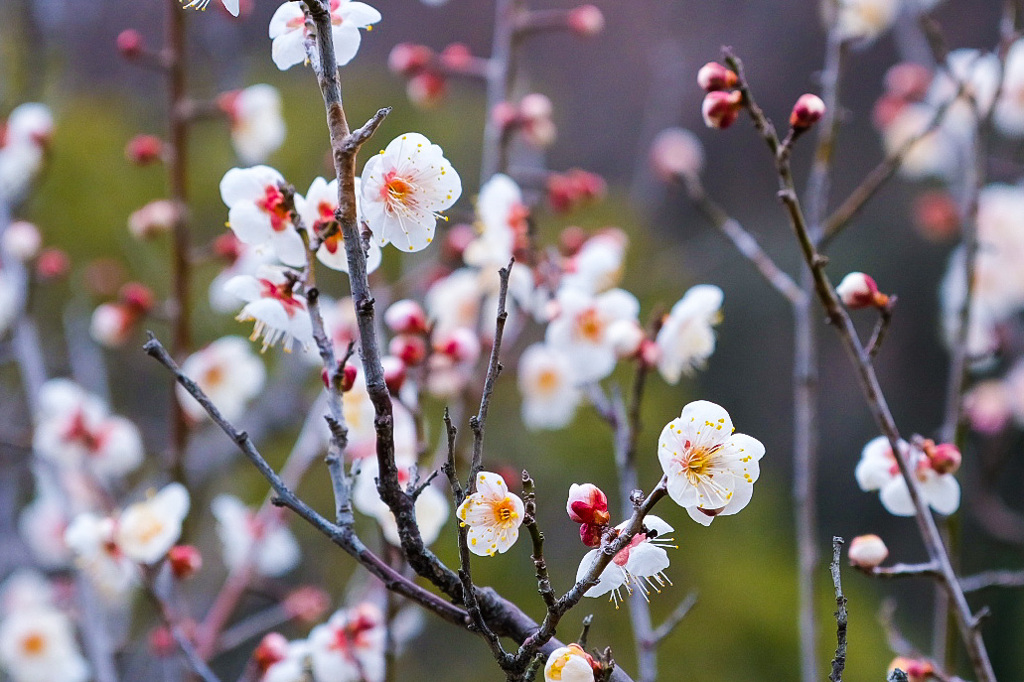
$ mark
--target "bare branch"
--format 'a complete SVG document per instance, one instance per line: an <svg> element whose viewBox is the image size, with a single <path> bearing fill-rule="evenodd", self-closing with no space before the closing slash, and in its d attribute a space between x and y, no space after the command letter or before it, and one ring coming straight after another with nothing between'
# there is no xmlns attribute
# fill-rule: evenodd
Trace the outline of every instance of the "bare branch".
<svg viewBox="0 0 1024 682"><path fill-rule="evenodd" d="M842 591L840 566L841 550L844 540L839 537L833 537L832 541L833 547L833 556L830 567L837 608L835 615L837 626L837 645L831 667L832 668L829 678L832 682L841 682L843 672L845 668L847 651L847 601Z"/></svg>
<svg viewBox="0 0 1024 682"><path fill-rule="evenodd" d="M697 603L699 595L695 592L691 592L677 606L661 625L656 628L652 634L652 644L655 646L671 634L674 630L683 620Z"/></svg>

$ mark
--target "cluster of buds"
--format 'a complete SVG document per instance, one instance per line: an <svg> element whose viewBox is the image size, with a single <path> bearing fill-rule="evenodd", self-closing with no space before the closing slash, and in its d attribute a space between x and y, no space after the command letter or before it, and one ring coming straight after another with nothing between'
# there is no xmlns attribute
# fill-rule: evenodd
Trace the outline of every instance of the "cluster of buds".
<svg viewBox="0 0 1024 682"><path fill-rule="evenodd" d="M861 272L853 272L846 275L836 288L837 293L845 306L851 309L860 309L872 307L880 309L886 308L890 301L890 296L880 292L874 279L870 276Z"/></svg>
<svg viewBox="0 0 1024 682"><path fill-rule="evenodd" d="M739 83L739 79L736 73L724 66L716 62L709 62L699 69L697 77L698 85L708 93L705 97L702 104L702 114L707 127L723 129L728 127L734 123L738 116L743 104L743 93L737 90L733 90Z"/></svg>
<svg viewBox="0 0 1024 682"><path fill-rule="evenodd" d="M922 102L926 98L934 74L930 69L920 64L905 62L894 65L888 70L884 78L885 92L874 105L872 116L875 126L880 130L886 129L904 108L910 105Z"/></svg>
<svg viewBox="0 0 1024 682"><path fill-rule="evenodd" d="M583 543L589 547L596 547L600 546L603 533L610 523L610 515L608 511L608 502L606 494L594 484L574 484L570 486L566 509L571 521L580 524L580 536Z"/></svg>
<svg viewBox="0 0 1024 682"><path fill-rule="evenodd" d="M944 443L936 444L932 439L922 439L914 443L926 454L928 464L937 474L954 474L959 470L962 460L962 455L958 448L950 443Z"/></svg>
<svg viewBox="0 0 1024 682"><path fill-rule="evenodd" d="M385 324L394 334L388 346L389 354L382 359L385 381L389 389L393 392L399 391L404 383L408 368L422 365L428 358L428 341L430 329L428 324L426 312L418 302L407 299L395 302L385 311L384 318Z"/></svg>
<svg viewBox="0 0 1024 682"><path fill-rule="evenodd" d="M604 197L606 190L606 184L602 177L592 172L574 168L562 173L553 173L548 177L546 185L548 202L553 211L561 213L574 210L580 206Z"/></svg>
<svg viewBox="0 0 1024 682"><path fill-rule="evenodd" d="M888 548L879 536L871 534L855 537L851 542L848 552L848 558L851 565L858 568L867 569L872 569L882 564L888 556Z"/></svg>
<svg viewBox="0 0 1024 682"><path fill-rule="evenodd" d="M505 135L518 131L528 143L539 149L544 149L552 145L558 132L552 119L553 107L551 100L543 94L532 93L523 97L518 104L503 102L496 105L491 113L492 120Z"/></svg>
<svg viewBox="0 0 1024 682"><path fill-rule="evenodd" d="M90 332L94 340L106 347L116 347L125 343L138 323L153 309L155 301L151 289L139 283L129 282L121 288L116 302L104 303L97 307L92 316Z"/></svg>
<svg viewBox="0 0 1024 682"><path fill-rule="evenodd" d="M487 60L472 55L467 46L461 43L451 43L439 53L425 45L404 42L397 44L391 51L388 61L389 67L392 72L408 79L407 86L407 95L414 104L424 107L436 106L443 98L447 90L447 77L451 75L482 75L486 70L484 64Z"/></svg>

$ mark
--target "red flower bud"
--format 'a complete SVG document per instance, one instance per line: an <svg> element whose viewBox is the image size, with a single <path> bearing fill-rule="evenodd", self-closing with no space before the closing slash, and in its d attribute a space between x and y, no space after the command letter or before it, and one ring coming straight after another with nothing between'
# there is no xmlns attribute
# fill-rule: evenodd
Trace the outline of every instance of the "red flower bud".
<svg viewBox="0 0 1024 682"><path fill-rule="evenodd" d="M144 48L144 40L141 34L137 30L131 29L126 29L117 36L116 43L117 48L121 55L128 59L133 59L138 57L142 52Z"/></svg>
<svg viewBox="0 0 1024 682"><path fill-rule="evenodd" d="M807 93L800 96L794 105L790 117L790 126L796 130L804 130L811 127L815 123L824 115L826 107L821 98L813 94Z"/></svg>
<svg viewBox="0 0 1024 682"><path fill-rule="evenodd" d="M381 358L381 363L383 367L385 383L390 392L397 394L400 390L406 378L406 367L402 360L394 356L390 355Z"/></svg>
<svg viewBox="0 0 1024 682"><path fill-rule="evenodd" d="M56 248L49 248L43 250L38 257L36 263L36 271L39 277L45 280L56 279L65 276L70 268L70 259L66 252Z"/></svg>
<svg viewBox="0 0 1024 682"><path fill-rule="evenodd" d="M584 523L580 525L580 538L584 545L592 548L600 546L604 528L604 526L589 524Z"/></svg>
<svg viewBox="0 0 1024 682"><path fill-rule="evenodd" d="M174 576L179 579L185 579L190 577L199 571L202 565L202 555L196 547L189 545L178 545L171 548L168 553L168 559L169 565Z"/></svg>
<svg viewBox="0 0 1024 682"><path fill-rule="evenodd" d="M929 459L932 469L939 474L952 474L957 472L961 465L962 457L961 453L957 447L950 443L942 443L937 445L932 444L930 447L926 444L924 450Z"/></svg>
<svg viewBox="0 0 1024 682"><path fill-rule="evenodd" d="M708 62L698 71L697 78L698 85L703 89L708 92L725 90L734 88L738 83L738 77L736 73L721 64L714 62Z"/></svg>
<svg viewBox="0 0 1024 682"><path fill-rule="evenodd" d="M286 657L288 646L288 641L284 636L276 632L271 632L263 637L253 654L254 661L261 672L265 672L274 664L282 660Z"/></svg>
<svg viewBox="0 0 1024 682"><path fill-rule="evenodd" d="M425 108L430 108L439 104L446 91L446 84L444 79L439 75L430 71L424 71L412 77L407 83L406 92L409 99L413 104Z"/></svg>
<svg viewBox="0 0 1024 682"><path fill-rule="evenodd" d="M144 314L150 311L154 305L154 294L150 289L141 283L133 282L129 282L122 287L119 296L120 301L133 312L137 314Z"/></svg>
<svg viewBox="0 0 1024 682"><path fill-rule="evenodd" d="M465 71L472 60L472 55L468 46L462 43L451 43L440 53L439 58L442 65L446 68L455 71Z"/></svg>
<svg viewBox="0 0 1024 682"><path fill-rule="evenodd" d="M605 24L604 16L600 9L593 5L582 5L571 10L568 17L568 24L571 31L577 35L584 37L593 37L598 35L603 31Z"/></svg>
<svg viewBox="0 0 1024 682"><path fill-rule="evenodd" d="M399 334L391 339L389 346L389 353L399 358L407 366L413 366L418 365L425 360L427 353L427 347L425 339L420 335Z"/></svg>
<svg viewBox="0 0 1024 682"><path fill-rule="evenodd" d="M425 311L418 302L409 299L405 299L393 303L384 314L384 322L395 334L424 334L427 330L427 319Z"/></svg>
<svg viewBox="0 0 1024 682"><path fill-rule="evenodd" d="M718 90L707 93L702 104L702 114L707 127L724 129L733 124L738 117L742 105L743 97L740 91L728 92Z"/></svg>
<svg viewBox="0 0 1024 682"><path fill-rule="evenodd" d="M879 291L874 279L868 275L858 272L848 273L835 289L844 304L851 309L858 309L870 307L883 307L888 303L889 297Z"/></svg>
<svg viewBox="0 0 1024 682"><path fill-rule="evenodd" d="M346 392L352 389L358 374L358 368L353 364L347 363L343 370L341 388L342 392Z"/></svg>
<svg viewBox="0 0 1024 682"><path fill-rule="evenodd" d="M433 59L434 52L427 46L405 42L397 44L392 49L388 59L389 69L394 73L405 76L410 77L418 73L427 67Z"/></svg>
<svg viewBox="0 0 1024 682"><path fill-rule="evenodd" d="M603 526L609 524L608 502L606 494L598 487L589 483L580 485L575 483L570 486L566 508L570 519L577 523Z"/></svg>
<svg viewBox="0 0 1024 682"><path fill-rule="evenodd" d="M141 134L136 136L127 143L125 150L125 155L129 162L141 166L149 165L162 160L163 147L163 143L161 139L152 135Z"/></svg>

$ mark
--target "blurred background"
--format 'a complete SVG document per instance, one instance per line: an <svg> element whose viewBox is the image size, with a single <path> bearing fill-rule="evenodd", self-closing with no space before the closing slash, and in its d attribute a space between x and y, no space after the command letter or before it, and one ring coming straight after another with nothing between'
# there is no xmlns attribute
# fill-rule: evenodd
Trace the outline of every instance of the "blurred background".
<svg viewBox="0 0 1024 682"><path fill-rule="evenodd" d="M631 238L624 286L641 298L645 320L656 308L667 309L694 283L713 283L725 291L724 318L708 369L672 388L653 378L644 408L640 452L641 484L649 490L660 474L654 451L661 428L691 399L710 399L728 408L739 431L760 438L768 449L749 509L702 529L669 504L658 510L677 530L669 576L675 585L651 599L656 624L691 591L699 592L698 604L660 649L661 679L797 680L796 565L791 501L791 309L691 206L682 189L661 184L647 163L650 143L661 129L678 125L696 131L705 145L707 190L791 273L798 261L795 241L776 199L772 160L745 120L725 132L704 128L695 73L729 44L741 58L766 114L783 122L798 95L817 88L826 43L815 3L684 0L593 1L605 13L605 32L589 40L554 32L530 39L522 49L522 89L550 96L559 136L545 159L552 170L578 167L601 174L610 187L605 200L565 217L541 207L535 215L541 240L552 242L566 225L621 227ZM138 132L164 134L164 86L159 74L123 60L114 41L125 28L136 28L151 46L162 42L164 6L155 0L5 0L0 7L0 115L26 100L50 104L57 120L48 169L19 215L41 227L47 243L67 250L74 264L68 282L40 291L34 304L53 374L67 370L64 310L89 311L98 301L81 282L100 275L143 281L166 293L168 280L167 243L133 241L124 225L130 212L166 193L162 169L133 167L124 158L124 144ZM912 204L921 186L894 179L830 249L832 280L853 269L872 273L883 291L899 294L899 306L876 367L903 433L931 436L941 423L948 361L938 330L938 285L955 242L926 239L913 227ZM485 105L480 83L452 80L438 105L424 110L408 102L404 81L386 69L392 46L406 40L438 48L461 41L476 55L488 55L494 10L482 0L454 0L435 8L414 0L377 0L384 20L364 35L360 54L342 73L348 118L360 122L382 105L395 107L370 147L413 129L441 145L463 179L465 191L452 217L469 217L478 177ZM276 70L265 28L278 4L257 0L240 21L218 11L189 15L190 92L199 99L258 82L271 83L283 94L288 140L269 162L300 190L329 170L322 100L309 69ZM582 410L571 428L559 433L530 434L521 425L513 374L500 379L487 436L487 466L529 470L539 485L540 515L556 590L568 589L584 551L562 509L571 482L594 481L616 498L611 433L591 411ZM820 322L821 433L818 545L827 557L832 535L881 534L898 562L926 560L913 520L893 517L852 476L863 445L877 434L837 338ZM843 198L884 155L870 116L889 65L927 55L912 26L851 53L843 80L843 125L836 154L833 201ZM883 599L895 599L897 628L921 650L930 650L933 590L926 582L878 583L848 570L844 576L850 612L849 679L881 680L892 655L877 619ZM224 472L193 498L193 540L212 557L205 577L190 584L199 605L218 587L217 540L199 512L212 496L227 489L254 503L267 493L262 480L233 455L226 437L202 432L193 448L193 466ZM139 423L151 452L166 448L167 376L137 348L104 355L115 409ZM398 679L499 679L483 643L429 618L400 660ZM207 243L223 231L226 212L217 189L222 174L235 164L224 121L212 120L195 127L189 188L196 243ZM971 599L993 610L983 629L1000 680L1024 679L1024 600L1017 593L988 591ZM961 476L966 498L955 521L964 572L1022 566L1021 545L993 539L973 518L970 489L977 477L968 447ZM951 0L934 12L952 47L991 47L997 42L998 3ZM542 614L526 543L520 542L507 556L474 564L476 581L495 586L537 618ZM560 636L572 639L584 614L595 613L591 646L610 646L627 671L634 667L627 613L600 599L587 601L564 621ZM298 522L292 524L307 553L300 580L327 585L340 604L354 564ZM259 444L269 459L280 463L318 386L311 380L303 393L260 398L275 409ZM243 329L228 316L212 314L204 300L212 267L200 271L195 291L197 344ZM831 586L825 562L818 573L821 662L827 663L835 643ZM14 456L5 456L2 473L22 486L2 504L4 528L12 528L15 510L28 495L29 474ZM326 473L314 467L301 491L322 510L330 507ZM1007 469L1004 498L1021 508L1022 465L1016 455ZM243 647L214 661L227 680L239 671L252 647ZM811 139L796 149L798 182L806 177ZM443 404L426 405L428 427L436 438ZM443 538L434 548L445 560L456 561L455 543ZM9 403L0 418L27 424L24 409ZM386 272L412 266L389 253ZM324 286L337 296L346 292L339 276ZM14 387L17 375L4 369L0 381ZM544 0L544 7L571 7L569 0ZM1022 148L1010 144L1005 156L1020 160ZM542 332L524 333L519 348ZM1007 446L1019 451L1019 433Z"/></svg>

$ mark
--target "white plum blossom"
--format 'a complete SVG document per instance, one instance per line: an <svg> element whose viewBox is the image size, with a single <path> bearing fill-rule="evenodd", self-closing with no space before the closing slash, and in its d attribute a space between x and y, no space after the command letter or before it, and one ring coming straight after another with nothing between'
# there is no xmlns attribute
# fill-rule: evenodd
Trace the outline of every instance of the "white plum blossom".
<svg viewBox="0 0 1024 682"><path fill-rule="evenodd" d="M282 103L278 90L269 84L256 84L241 90L231 92L221 96L219 103L228 115L230 122L231 141L237 155L244 164L250 165L262 163L283 144L286 134L285 122L282 116Z"/></svg>
<svg viewBox="0 0 1024 682"><path fill-rule="evenodd" d="M584 594L589 597L599 597L609 593L617 608L622 598L620 590L624 589L631 595L634 588L639 589L646 599L652 589L657 593L666 583L671 584L664 572L670 564L665 546L671 546L672 538L666 536L673 531L673 527L657 516L649 515L644 518L644 531L634 536L628 545L618 552L599 577L599 582ZM577 583L588 574L602 553L602 548L595 548L586 554L580 564L576 578ZM621 531L628 525L628 521L615 527Z"/></svg>
<svg viewBox="0 0 1024 682"><path fill-rule="evenodd" d="M6 672L12 682L86 682L90 677L89 667L78 646L70 617L52 607L39 605L32 608L12 610L0 623L0 668Z"/></svg>
<svg viewBox="0 0 1024 682"><path fill-rule="evenodd" d="M267 373L261 360L255 356L244 338L236 336L226 336L214 341L204 348L192 354L181 364L181 371L195 382L228 421L235 421L245 413L246 404L262 390ZM206 410L180 385L176 385L176 394L183 410L191 419L198 421L207 418Z"/></svg>
<svg viewBox="0 0 1024 682"><path fill-rule="evenodd" d="M45 158L45 150L53 130L53 120L49 108L39 103L25 103L12 110L0 136L0 201L15 203L23 199L32 182L42 169Z"/></svg>
<svg viewBox="0 0 1024 682"><path fill-rule="evenodd" d="M236 497L222 493L212 501L211 508L217 523L217 533L223 545L225 566L234 571L250 558L258 575L270 577L280 577L294 568L301 557L297 541L286 525L259 517Z"/></svg>
<svg viewBox="0 0 1024 682"><path fill-rule="evenodd" d="M220 184L220 191L222 199L229 209L228 223L231 229L241 242L255 246L268 245L283 264L293 266L305 265L306 253L302 238L295 228L281 187L284 182L283 176L273 168L261 164L250 168L231 168L223 177Z"/></svg>
<svg viewBox="0 0 1024 682"><path fill-rule="evenodd" d="M313 234L323 235L335 223L334 229L324 239L317 252L317 259L328 267L343 272L348 272L348 264L346 250L340 229L336 226L335 213L338 207L338 182L335 178L329 183L322 177L315 178L305 196L295 195L296 208L306 228ZM372 273L378 268L382 260L382 248L376 241L371 239L367 250L367 274ZM358 216L360 211L361 178L355 178L355 194Z"/></svg>
<svg viewBox="0 0 1024 682"><path fill-rule="evenodd" d="M573 643L556 649L550 654L545 664L544 675L545 682L594 682L595 677L591 657L577 644Z"/></svg>
<svg viewBox="0 0 1024 682"><path fill-rule="evenodd" d="M569 362L562 352L539 342L523 351L518 364L518 384L522 399L522 420L528 429L560 429L570 424L583 395L568 370Z"/></svg>
<svg viewBox="0 0 1024 682"><path fill-rule="evenodd" d="M578 252L566 261L563 267L564 273L561 282L561 288L575 288L590 294L596 294L609 290L620 282L622 277L628 238L620 229L609 228L599 232L585 242Z"/></svg>
<svg viewBox="0 0 1024 682"><path fill-rule="evenodd" d="M201 11L205 11L210 4L211 0L181 0L183 9L191 9ZM238 17L239 13L239 0L221 0L224 7L233 17Z"/></svg>
<svg viewBox="0 0 1024 682"><path fill-rule="evenodd" d="M397 524L393 515L385 502L379 496L375 480L379 474L378 462L374 456L363 459L353 490L352 499L354 505L360 512L376 519L381 527L385 540L395 546L401 546ZM416 500L414 510L417 524L424 544L429 546L437 539L449 516L449 504L444 494L433 485L427 485L420 493ZM396 456L399 484L405 489L412 481L415 465L409 458Z"/></svg>
<svg viewBox="0 0 1024 682"><path fill-rule="evenodd" d="M437 219L441 216L440 212L452 206L460 196L462 190L460 177L443 154L442 149L419 133L406 133L396 138L380 153L367 161L362 172L362 207L367 225L380 246L391 243L402 251L412 252L424 249L433 239Z"/></svg>
<svg viewBox="0 0 1024 682"><path fill-rule="evenodd" d="M855 474L859 487L866 492L879 490L881 503L890 513L899 516L913 516L915 511L906 482L901 474L889 441L885 436L878 436L866 444L862 451L861 459L856 467ZM960 501L960 486L952 473L940 474L933 469L929 458L924 452L901 440L899 446L907 459L908 467L917 480L918 487L926 503L941 514L950 515L958 509Z"/></svg>
<svg viewBox="0 0 1024 682"><path fill-rule="evenodd" d="M116 541L117 523L115 519L98 515L91 512L83 512L74 517L65 532L65 543L75 554L77 567L88 577L108 603L117 603L127 598L128 594L137 584L140 578L138 565L123 553Z"/></svg>
<svg viewBox="0 0 1024 682"><path fill-rule="evenodd" d="M238 275L255 275L261 266L276 263L277 259L272 249L265 245L253 246L246 244L235 238L233 233L225 233L224 242L230 243L232 252L228 265L211 280L208 294L208 298L211 308L218 313L228 313L237 309L239 298L226 289L226 283Z"/></svg>
<svg viewBox="0 0 1024 682"><path fill-rule="evenodd" d="M305 17L300 2L285 2L275 12L270 21L269 36L272 40L272 57L275 64L281 71L307 60L305 41L308 33ZM381 15L376 9L362 2L346 0L331 0L330 5L333 42L337 66L344 66L352 60L358 51L361 41L360 29L366 29L381 20Z"/></svg>
<svg viewBox="0 0 1024 682"><path fill-rule="evenodd" d="M993 116L993 120L997 128L1003 133L1009 136L1018 137L1024 136L1024 40L1017 40L1012 45L1006 55L1001 95L996 104Z"/></svg>
<svg viewBox="0 0 1024 682"><path fill-rule="evenodd" d="M945 179L955 178L961 169L959 165L962 148L961 140L944 128L940 127L922 135L934 117L934 109L927 104L907 104L900 109L894 118L882 131L882 141L887 155L894 156L900 153L904 146L914 141L902 158L898 173L909 179L920 179L930 177Z"/></svg>
<svg viewBox="0 0 1024 682"><path fill-rule="evenodd" d="M503 477L497 473L482 471L477 475L475 492L467 497L458 508L457 515L463 526L468 526L467 536L468 548L471 552L479 556L492 556L496 553L504 553L517 541L524 514L524 506L520 497L509 492Z"/></svg>
<svg viewBox="0 0 1024 682"><path fill-rule="evenodd" d="M34 558L45 568L60 568L66 566L73 556L63 538L69 522L66 510L67 502L53 484L44 484L40 477L37 484L37 495L33 501L22 509L18 521L19 534L29 547Z"/></svg>
<svg viewBox="0 0 1024 682"><path fill-rule="evenodd" d="M224 285L227 291L246 303L236 317L239 322L254 321L254 330L250 337L252 341L263 338L262 352L280 342L288 353L294 344L304 348L312 343L312 327L304 297L292 292L294 282L288 275L286 269L272 266L261 266L255 276L238 275Z"/></svg>
<svg viewBox="0 0 1024 682"><path fill-rule="evenodd" d="M670 313L663 322L655 340L658 351L657 367L664 380L671 384L676 384L684 373L688 375L703 367L708 357L714 352L716 339L713 328L721 319L721 308L724 296L721 289L712 285L698 285L691 288L673 307Z"/></svg>
<svg viewBox="0 0 1024 682"><path fill-rule="evenodd" d="M383 612L370 602L363 602L352 608L336 612L327 623L319 625L311 631L308 640L309 652L314 677L317 682L383 682L385 672L385 643L386 637Z"/></svg>
<svg viewBox="0 0 1024 682"><path fill-rule="evenodd" d="M69 467L85 467L96 475L106 479L123 476L136 469L142 463L143 445L138 429L126 418L110 414L107 406L98 398L86 392L69 379L52 379L41 387L38 398L39 406L37 417L38 424L33 439L33 449L38 456L59 465Z"/></svg>
<svg viewBox="0 0 1024 682"><path fill-rule="evenodd" d="M838 13L836 19L836 29L842 39L847 40L873 41L884 32L893 24L899 10L900 0L839 0L838 5Z"/></svg>
<svg viewBox="0 0 1024 682"><path fill-rule="evenodd" d="M676 503L685 508L692 519L705 526L710 524L717 515L733 515L746 507L752 497L753 485L759 475L759 462L765 451L763 444L751 436L735 433L731 418L723 407L708 401L695 401L684 406L680 417L669 422L664 428L659 438L658 457L668 481L668 494Z"/></svg>
<svg viewBox="0 0 1024 682"><path fill-rule="evenodd" d="M466 264L483 269L497 270L507 265L514 252L526 245L529 228L528 218L530 213L524 202L520 188L509 176L499 173L491 177L481 189L476 206L478 236L466 246L462 256Z"/></svg>
<svg viewBox="0 0 1024 682"><path fill-rule="evenodd" d="M308 676L306 672L307 663L310 654L308 641L304 640L289 641L283 657L271 664L260 679L260 682L308 682Z"/></svg>
<svg viewBox="0 0 1024 682"><path fill-rule="evenodd" d="M575 288L561 288L557 296L559 314L548 326L545 339L548 345L562 352L569 361L569 369L578 384L596 382L608 376L614 369L617 359L614 344L615 339L609 332L613 324L620 321L636 321L639 311L639 304L634 295L621 289L616 289L594 296Z"/></svg>
<svg viewBox="0 0 1024 682"><path fill-rule="evenodd" d="M126 507L117 518L113 539L125 557L142 564L152 564L163 558L180 537L184 519L189 510L190 500L188 492L182 484L175 482L169 484L145 500Z"/></svg>

